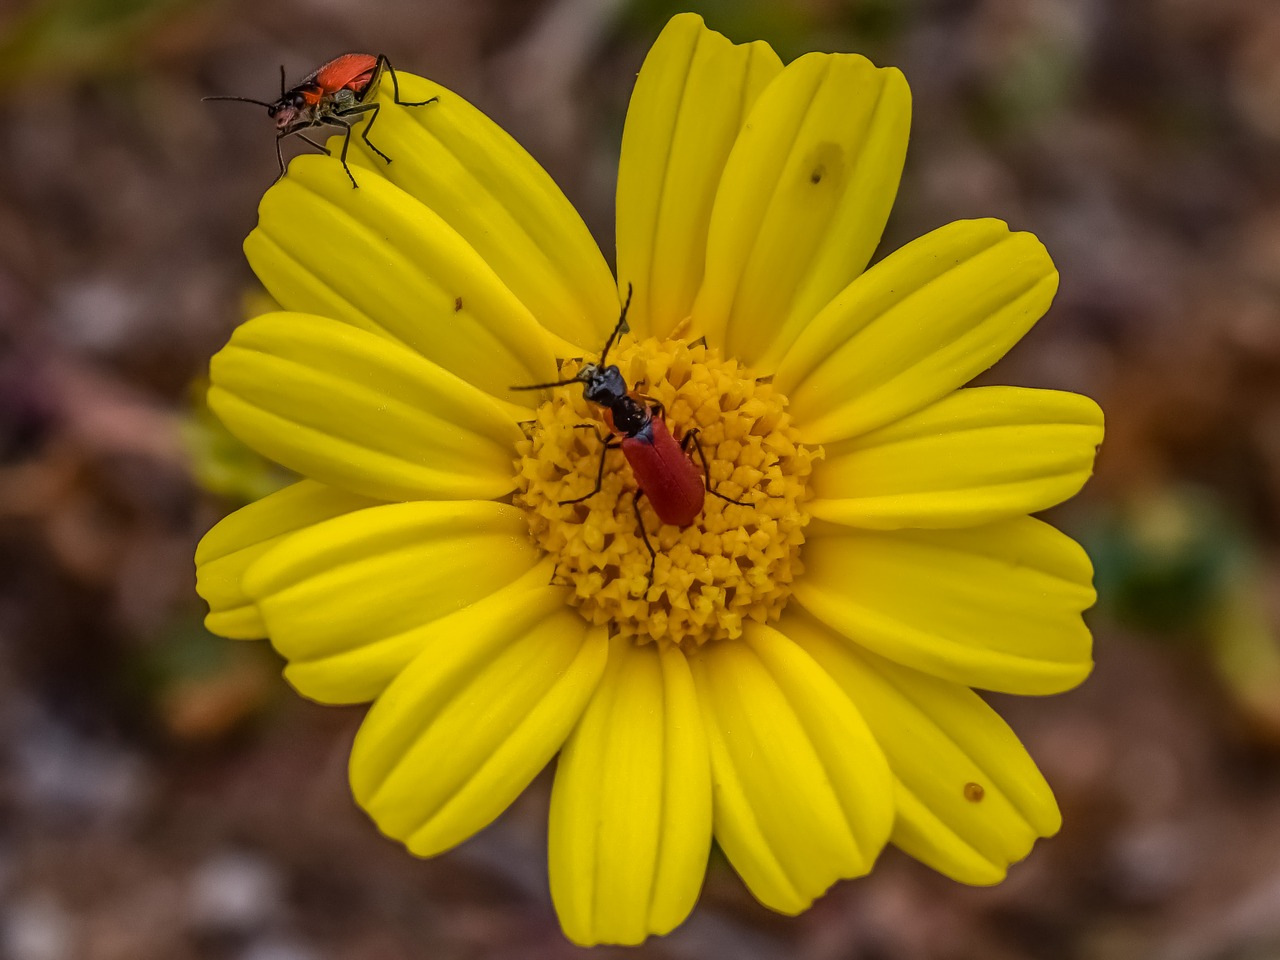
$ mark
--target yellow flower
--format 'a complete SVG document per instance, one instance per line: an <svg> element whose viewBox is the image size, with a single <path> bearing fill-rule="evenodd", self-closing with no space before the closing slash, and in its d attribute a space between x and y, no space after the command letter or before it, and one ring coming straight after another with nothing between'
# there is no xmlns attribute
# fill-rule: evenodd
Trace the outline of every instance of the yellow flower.
<svg viewBox="0 0 1280 960"><path fill-rule="evenodd" d="M281 311L245 322L212 362L209 405L235 435L305 479L226 518L205 537L196 558L210 629L232 638L270 638L301 694L324 703L374 702L352 749L353 794L383 831L423 857L447 850L491 822L559 751L550 815L550 889L567 936L579 943L634 943L679 925L697 900L713 835L756 898L776 911L799 913L838 879L867 873L886 841L962 883L991 884L1061 822L1051 792L1013 733L971 688L1037 695L1069 689L1090 671L1090 638L1080 613L1093 602L1090 562L1074 541L1028 515L1072 496L1088 478L1103 422L1096 404L1075 394L1010 387L962 388L1014 344L1049 307L1058 275L1039 241L993 220L951 223L867 268L898 185L909 129L910 95L901 74L853 55L809 54L784 67L767 44L734 45L688 14L671 20L643 65L625 124L618 188L618 282L575 212L548 177L507 135L451 91L401 72L404 99L441 98L427 108L384 108L373 135L389 166L362 148L357 190L334 158L301 157L266 195L246 255ZM631 507L636 481L622 454L609 454L598 495L567 505L593 488L605 435L600 415L573 386L529 392L514 387L559 379L597 359L631 285L630 335L609 355L679 436L697 427L713 490L746 506L710 496L693 526L667 526L642 507L653 567Z"/></svg>

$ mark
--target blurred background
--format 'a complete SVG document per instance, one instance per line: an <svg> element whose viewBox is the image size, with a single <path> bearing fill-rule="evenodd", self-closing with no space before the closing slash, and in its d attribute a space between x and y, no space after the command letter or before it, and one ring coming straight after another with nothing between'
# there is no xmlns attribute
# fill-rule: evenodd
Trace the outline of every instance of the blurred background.
<svg viewBox="0 0 1280 960"><path fill-rule="evenodd" d="M418 862L380 836L349 799L344 763L361 711L315 707L288 690L269 646L217 640L203 631L190 556L198 537L227 511L272 489L284 479L222 434L198 405L208 358L260 296L239 249L276 170L271 124L257 107L199 102L205 94L274 97L282 62L292 81L345 50L385 51L399 68L432 76L485 109L551 171L611 253L613 189L622 120L636 70L668 14L694 8L734 40L768 39L787 60L807 50L858 51L904 70L915 92L912 148L884 250L958 217L997 216L1044 239L1064 277L1053 311L985 380L1072 389L1097 397L1108 413L1108 436L1093 483L1051 518L1087 544L1098 568L1097 672L1079 691L1039 701L993 698L1030 747L1058 794L1067 824L995 889L964 889L889 851L871 878L840 884L801 919L780 918L757 906L716 854L700 908L674 936L601 957L845 960L1059 958L1213 960L1280 958L1280 5L1273 0L609 0L277 0L9 0L1 4L0 251L0 960L374 960L585 957L559 936L545 883L546 776L488 831L439 860Z"/></svg>

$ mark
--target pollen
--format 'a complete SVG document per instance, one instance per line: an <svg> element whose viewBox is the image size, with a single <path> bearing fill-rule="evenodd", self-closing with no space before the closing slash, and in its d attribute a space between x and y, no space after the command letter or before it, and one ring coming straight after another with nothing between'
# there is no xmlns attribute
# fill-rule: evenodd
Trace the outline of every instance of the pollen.
<svg viewBox="0 0 1280 960"><path fill-rule="evenodd" d="M595 487L603 447L610 434L600 409L585 400L577 384L550 390L518 447L516 504L525 508L532 539L555 560L554 582L572 586L572 600L586 619L641 642L656 641L690 646L740 636L745 620L776 620L789 598L792 583L802 572L800 552L809 518L805 508L812 462L822 452L799 444L782 394L734 360L726 360L700 342L623 339L610 354L636 396L663 407L661 415L677 440L698 429L697 443L706 461L710 490L742 504L730 503L708 492L702 513L685 528L661 523L645 496L638 498L640 519L655 554L650 585L651 556L641 535L635 509L636 482L621 448L607 451L599 493L577 504L560 502L585 495ZM582 361L565 362L560 376L573 376ZM691 443L687 451L700 471L703 465Z"/></svg>

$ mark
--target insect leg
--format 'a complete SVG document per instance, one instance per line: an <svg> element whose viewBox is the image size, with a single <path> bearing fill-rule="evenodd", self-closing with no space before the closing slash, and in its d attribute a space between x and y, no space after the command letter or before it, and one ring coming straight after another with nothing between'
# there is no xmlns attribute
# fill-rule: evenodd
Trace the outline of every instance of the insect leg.
<svg viewBox="0 0 1280 960"><path fill-rule="evenodd" d="M603 480L603 475L607 454L612 449L616 449L621 443L612 437L607 439L601 438L597 429L596 433L597 439L602 439L603 443L594 488L588 493L580 497L558 501L560 505L568 505L583 502L593 497L601 491ZM593 425L585 424L580 426L595 429Z"/></svg>
<svg viewBox="0 0 1280 960"><path fill-rule="evenodd" d="M370 115L361 133L362 138L372 151L387 163L391 163L391 158L375 146L369 139L369 132L380 111L380 103L371 103L358 106L342 112L344 116L348 115L368 113Z"/></svg>
<svg viewBox="0 0 1280 960"><path fill-rule="evenodd" d="M324 146L323 143L317 143L301 131L315 127L323 127L327 124L334 123L333 120L298 120L298 122L290 124L281 131L275 134L275 158L280 164L280 172L274 176L277 181L284 175L284 153L280 148L280 141L288 137L296 137L304 143L309 143L326 156L330 156L329 147ZM348 175L352 173L348 171Z"/></svg>
<svg viewBox="0 0 1280 960"><path fill-rule="evenodd" d="M347 163L347 155L350 143L351 135L351 124L335 115L327 121L342 127L344 131L344 139L342 149L340 155L340 161L352 184L353 188L358 188L358 184Z"/></svg>
<svg viewBox="0 0 1280 960"><path fill-rule="evenodd" d="M647 581L647 588L652 588L656 564L656 552L648 537L640 510L639 505L640 498L644 495L644 491L637 487L632 500L632 506L641 538L651 558Z"/></svg>
<svg viewBox="0 0 1280 960"><path fill-rule="evenodd" d="M429 104L438 100L438 96L434 96L425 101L415 102L408 102L400 100L397 75L385 54L379 54L377 60L377 67L379 71L385 69L391 78L393 86L393 102L399 105L410 106L420 106Z"/></svg>
<svg viewBox="0 0 1280 960"><path fill-rule="evenodd" d="M692 444L702 465L704 476L704 483L707 491L718 498L727 502L739 505L750 506L748 502L731 498L717 491L712 485L709 473L709 464L701 447L698 437L700 431L697 427L687 433L680 441L680 446L683 452L688 453L688 447Z"/></svg>

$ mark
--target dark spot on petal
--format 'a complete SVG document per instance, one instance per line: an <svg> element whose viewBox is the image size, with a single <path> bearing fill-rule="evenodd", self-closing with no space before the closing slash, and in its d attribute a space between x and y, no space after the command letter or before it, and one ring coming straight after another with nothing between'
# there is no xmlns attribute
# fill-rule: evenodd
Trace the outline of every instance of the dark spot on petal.
<svg viewBox="0 0 1280 960"><path fill-rule="evenodd" d="M456 296L454 306L455 312L461 311L463 307L463 300L461 296Z"/></svg>
<svg viewBox="0 0 1280 960"><path fill-rule="evenodd" d="M985 797L985 790L979 783L973 782L969 782L964 785L963 792L965 799L974 803L980 802Z"/></svg>
<svg viewBox="0 0 1280 960"><path fill-rule="evenodd" d="M811 188L820 186L823 191L839 191L849 175L849 161L843 146L833 141L823 141L813 145L804 155L798 170L800 176L807 176ZM803 190L803 179L799 185Z"/></svg>

